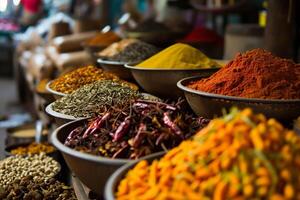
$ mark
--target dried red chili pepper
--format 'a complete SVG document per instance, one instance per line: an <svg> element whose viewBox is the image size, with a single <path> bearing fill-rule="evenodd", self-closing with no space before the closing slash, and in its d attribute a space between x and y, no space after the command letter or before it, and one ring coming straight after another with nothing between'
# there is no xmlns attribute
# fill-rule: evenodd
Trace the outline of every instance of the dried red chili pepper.
<svg viewBox="0 0 300 200"><path fill-rule="evenodd" d="M176 134L182 138L183 138L182 132L181 131L179 127L173 122L171 120L168 113L166 111L164 114L163 120L165 124L166 125L176 133L174 134Z"/></svg>
<svg viewBox="0 0 300 200"><path fill-rule="evenodd" d="M115 133L114 134L113 142L115 142L119 140L128 132L130 125L131 120L130 116L126 117L125 119L120 125L117 129Z"/></svg>
<svg viewBox="0 0 300 200"><path fill-rule="evenodd" d="M144 131L146 131L146 125L143 123L141 123L137 132L136 136L134 137L133 144L132 146L134 147L138 147L141 143L145 135Z"/></svg>
<svg viewBox="0 0 300 200"><path fill-rule="evenodd" d="M94 120L88 128L84 133L82 137L85 138L86 138L90 135L94 133L95 133L96 130L99 130L106 120L110 117L110 113L106 113L103 117L98 117L95 121Z"/></svg>

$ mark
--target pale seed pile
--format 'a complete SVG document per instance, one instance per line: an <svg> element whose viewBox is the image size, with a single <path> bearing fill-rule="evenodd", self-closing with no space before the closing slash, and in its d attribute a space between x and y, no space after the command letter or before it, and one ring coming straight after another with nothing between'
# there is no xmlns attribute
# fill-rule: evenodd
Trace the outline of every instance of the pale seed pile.
<svg viewBox="0 0 300 200"><path fill-rule="evenodd" d="M11 184L15 181L27 176L32 176L34 180L39 179L47 180L55 176L59 172L60 168L59 163L54 160L53 158L49 157L44 154L35 155L24 157L18 155L16 156L12 156L0 161L0 188L4 188Z"/></svg>

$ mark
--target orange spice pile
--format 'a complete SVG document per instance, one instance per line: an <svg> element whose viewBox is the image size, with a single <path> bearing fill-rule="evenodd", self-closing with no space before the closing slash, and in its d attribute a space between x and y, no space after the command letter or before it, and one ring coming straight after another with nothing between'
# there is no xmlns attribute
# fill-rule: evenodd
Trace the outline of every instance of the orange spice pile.
<svg viewBox="0 0 300 200"><path fill-rule="evenodd" d="M234 110L228 115L222 118L212 120L208 126L200 131L192 140L182 142L181 145L167 152L164 157L149 164L147 161L141 161L131 170L127 174L125 178L119 184L116 195L116 199L120 200L139 199L155 200L164 199L172 200L183 199L204 200L215 199L220 200L237 199L252 199L261 200L265 199L278 200L300 199L300 178L299 174L300 162L300 137L294 132L283 128L283 126L274 119L266 119L262 114L254 115L250 109L246 109L241 112Z"/></svg>
<svg viewBox="0 0 300 200"><path fill-rule="evenodd" d="M266 50L260 49L255 49L242 54L238 54L234 59L221 69L210 77L205 79L190 83L189 88L211 93L224 95L250 98L271 99L300 99L300 65L295 64L293 61L276 57Z"/></svg>

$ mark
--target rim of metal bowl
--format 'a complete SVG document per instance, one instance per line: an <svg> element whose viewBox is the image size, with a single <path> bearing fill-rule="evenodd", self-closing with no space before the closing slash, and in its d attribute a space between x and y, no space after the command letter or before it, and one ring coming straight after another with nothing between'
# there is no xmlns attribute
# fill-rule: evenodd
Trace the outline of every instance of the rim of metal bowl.
<svg viewBox="0 0 300 200"><path fill-rule="evenodd" d="M158 153L151 154L147 156L145 156L132 162L126 164L122 166L113 173L109 178L105 185L104 191L105 197L108 200L116 199L114 195L115 191L112 191L116 188L113 186L117 186L116 180L117 179L121 176L125 176L124 175L124 173L127 172L135 166L139 161L144 160L146 160L160 158L167 152L156 152ZM122 178L124 177L120 177Z"/></svg>
<svg viewBox="0 0 300 200"><path fill-rule="evenodd" d="M137 37L140 36L148 36L157 35L170 34L174 34L174 32L168 30L162 31L158 30L154 30L149 32L133 31L125 31L125 35L126 34L130 36L134 36L132 37L137 36Z"/></svg>
<svg viewBox="0 0 300 200"><path fill-rule="evenodd" d="M285 104L296 103L300 103L300 99L289 99L285 100L275 99L267 99L251 98L237 97L233 96L229 96L217 94L210 93L196 90L186 87L186 83L197 80L198 80L204 77L196 76L192 76L194 77L188 77L181 80L177 82L177 87L184 91L184 92L188 92L194 94L211 98L215 98L228 100L235 101L245 102L252 103L256 103L273 104L271 103L280 104Z"/></svg>
<svg viewBox="0 0 300 200"><path fill-rule="evenodd" d="M123 65L123 67L126 63L127 65L127 62L123 62L115 61L106 60L99 58L97 59L97 63L102 64L117 65Z"/></svg>
<svg viewBox="0 0 300 200"><path fill-rule="evenodd" d="M88 120L86 119L82 119L74 121L65 124L59 127L52 133L51 137L51 141L54 146L60 151L69 155L82 159L90 161L99 163L103 163L115 165L125 164L129 162L133 162L138 160L124 159L114 159L101 156L98 156L85 153L77 151L73 149L66 146L60 142L57 138L57 134L63 129L73 123L79 123L77 122L84 120ZM141 159L145 158L143 157L139 158Z"/></svg>
<svg viewBox="0 0 300 200"><path fill-rule="evenodd" d="M54 81L53 80L49 81L46 85L46 90L50 92L52 94L64 97L64 96L68 95L67 94L56 91L52 89L51 90L50 84Z"/></svg>
<svg viewBox="0 0 300 200"><path fill-rule="evenodd" d="M70 120L74 121L75 120L80 120L90 118L88 117L75 117L71 115L64 114L53 110L52 107L52 105L55 103L53 102L48 105L47 105L45 109L46 113L54 117L62 119ZM141 95L145 96L147 98L154 99L158 99L156 100L163 101L158 97L148 93L141 93Z"/></svg>
<svg viewBox="0 0 300 200"><path fill-rule="evenodd" d="M222 69L217 67L215 68L196 69L175 69L159 68L145 68L133 66L130 64L124 64L125 68L132 69L132 70L149 71L190 71L207 72L215 72L219 70L220 69Z"/></svg>
<svg viewBox="0 0 300 200"><path fill-rule="evenodd" d="M79 118L73 117L75 116L68 115L54 111L52 108L52 105L55 103L53 102L51 103L47 106L45 110L46 112L47 113L52 116L57 118L69 120L79 120L86 119L85 117Z"/></svg>

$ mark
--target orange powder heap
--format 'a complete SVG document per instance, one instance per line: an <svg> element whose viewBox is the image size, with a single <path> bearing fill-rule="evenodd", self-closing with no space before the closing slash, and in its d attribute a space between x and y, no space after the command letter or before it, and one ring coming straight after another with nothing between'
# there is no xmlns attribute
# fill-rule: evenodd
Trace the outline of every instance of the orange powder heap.
<svg viewBox="0 0 300 200"><path fill-rule="evenodd" d="M300 99L300 65L295 64L293 61L276 57L266 50L260 49L254 49L243 54L239 54L229 63L217 72L208 78L193 82L188 85L189 88L210 93L232 96L251 98L270 99Z"/></svg>

